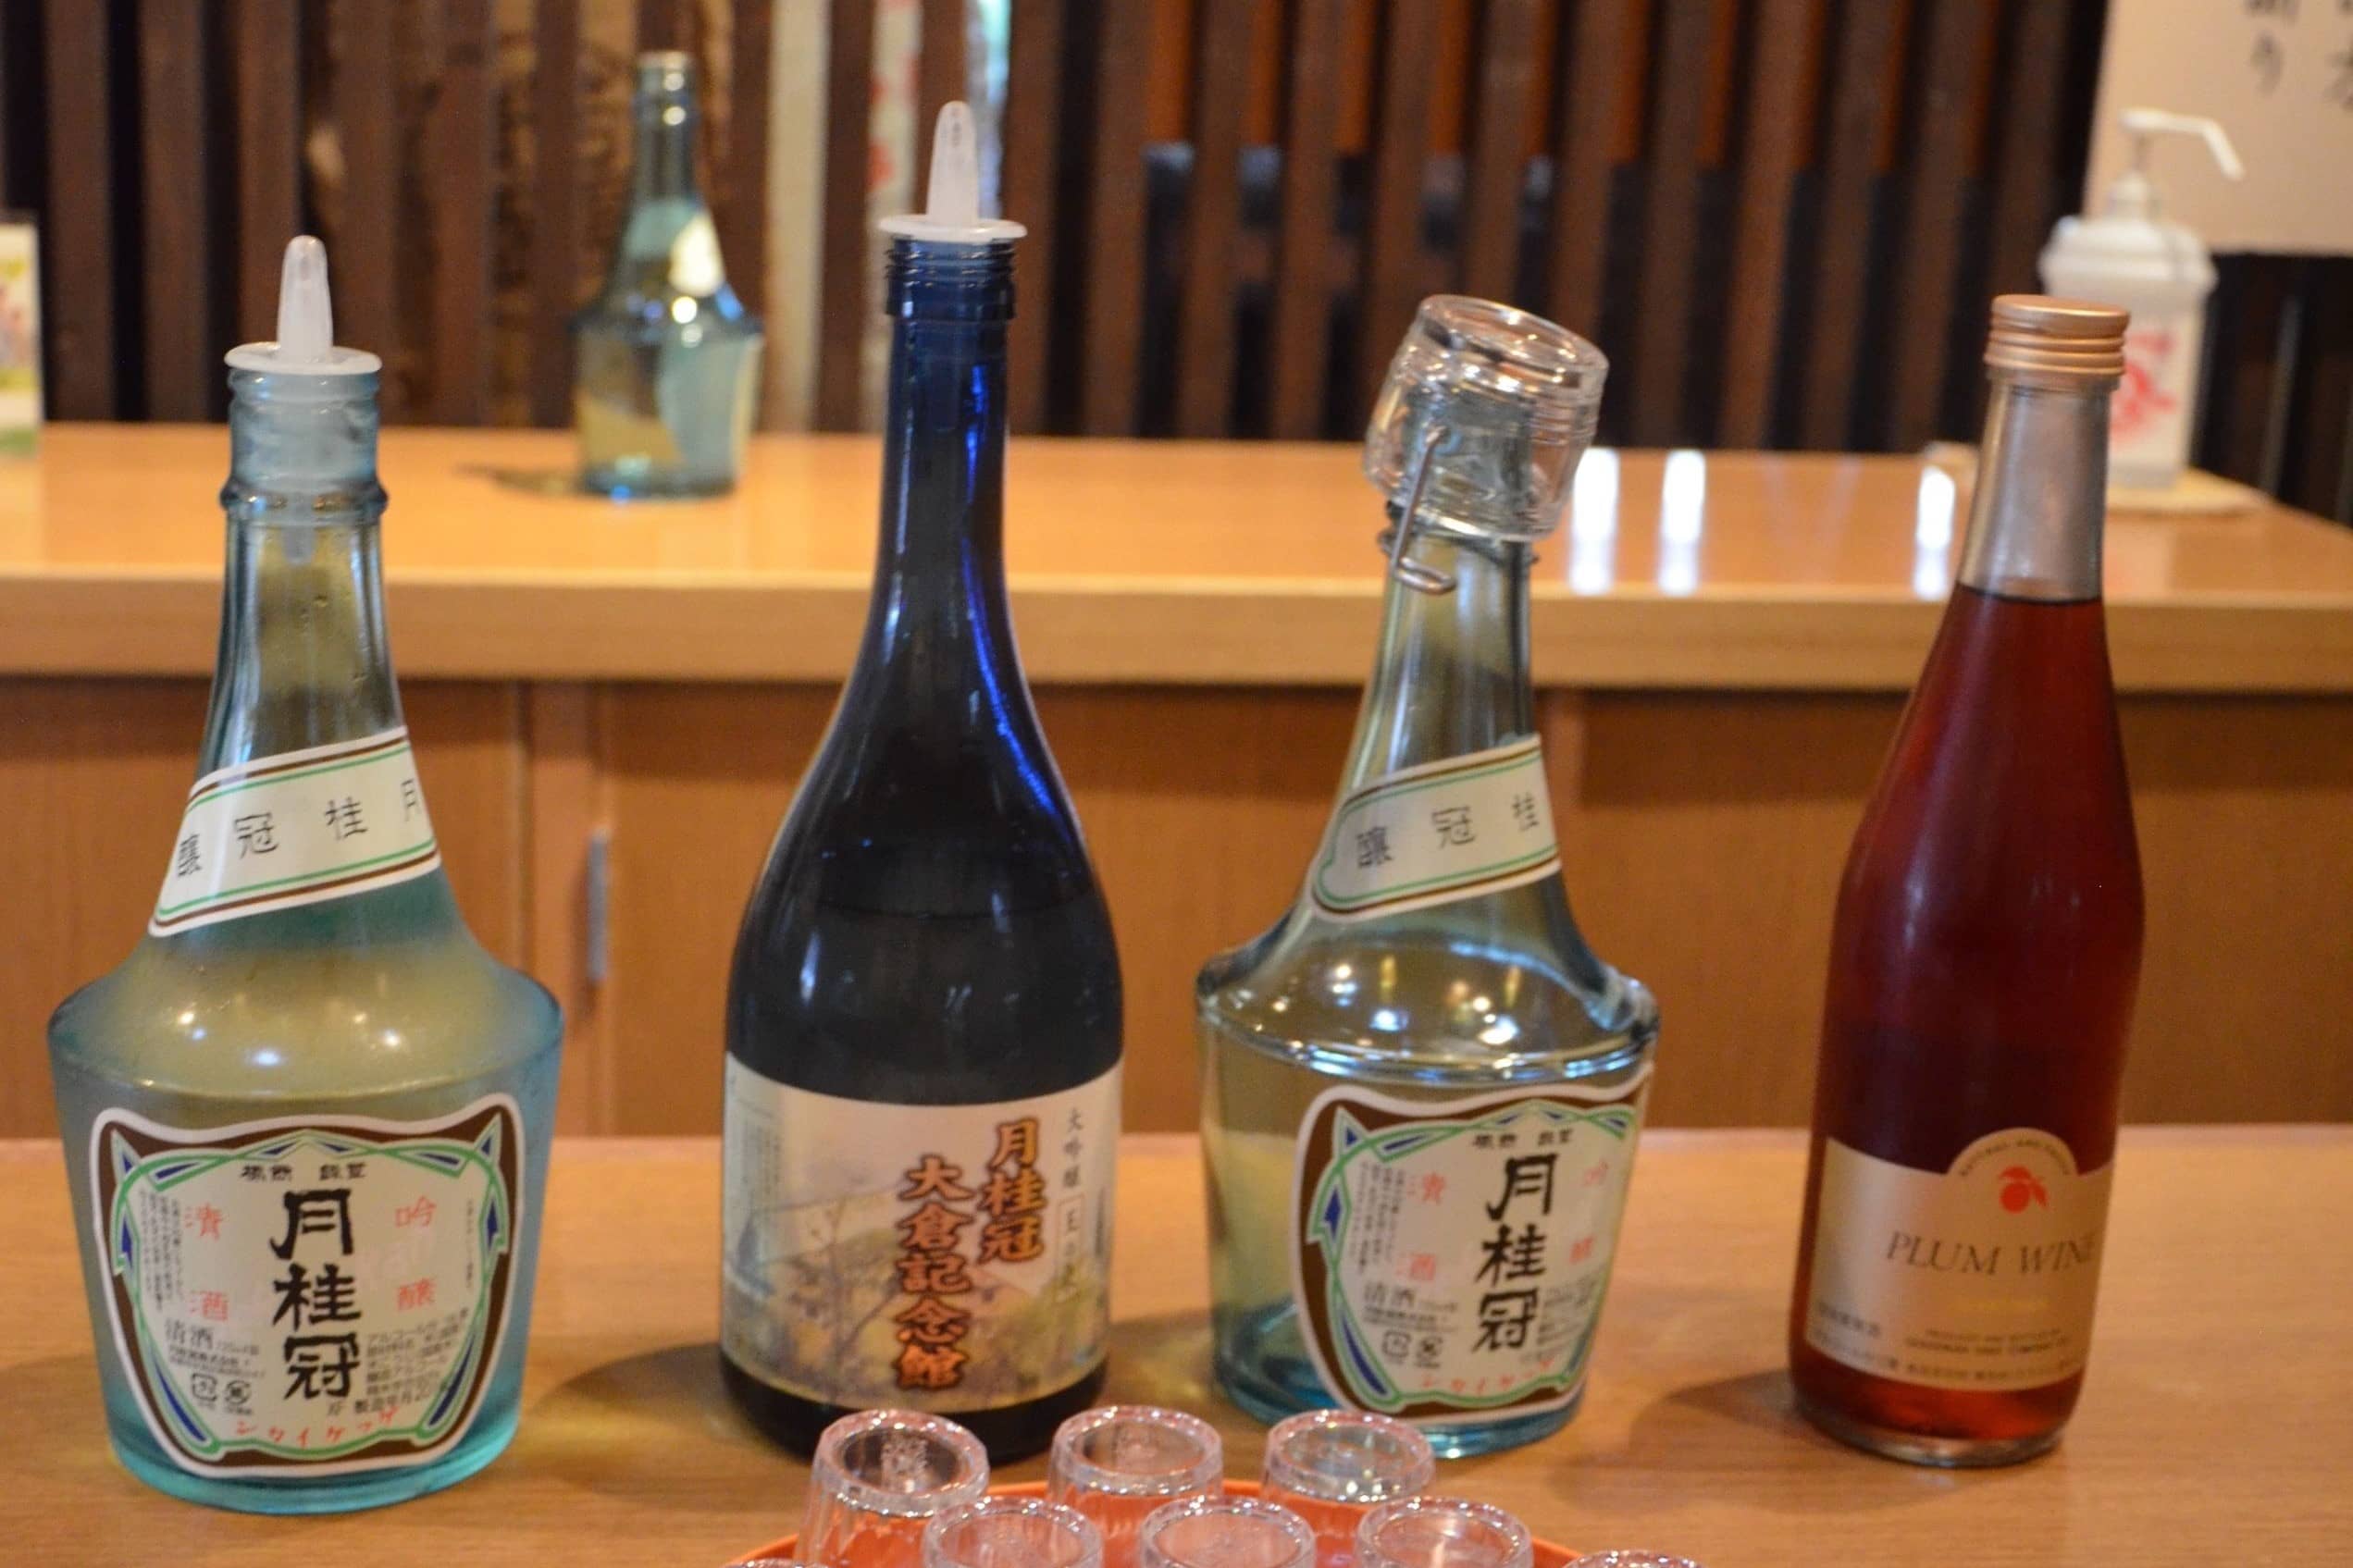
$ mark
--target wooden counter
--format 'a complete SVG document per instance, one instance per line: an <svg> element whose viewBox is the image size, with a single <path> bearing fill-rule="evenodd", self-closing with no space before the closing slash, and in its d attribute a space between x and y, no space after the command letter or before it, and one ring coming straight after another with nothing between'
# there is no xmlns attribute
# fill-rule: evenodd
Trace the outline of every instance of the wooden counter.
<svg viewBox="0 0 2353 1568"><path fill-rule="evenodd" d="M1646 1134L1585 1412L1566 1432L1536 1446L1443 1468L1442 1486L1513 1508L1541 1533L1580 1547L1642 1547L1688 1554L1713 1568L2072 1568L2219 1563L2324 1564L2353 1561L2353 1256L2334 1241L2353 1227L2353 1129L2223 1129L2129 1132L2123 1151L2092 1366L2080 1415L2053 1456L2010 1471L1943 1474L1863 1456L1818 1436L1791 1414L1780 1347L1803 1160L1796 1134ZM0 1522L12 1562L275 1568L460 1563L488 1568L710 1568L796 1525L806 1473L735 1415L715 1373L717 1157L711 1141L569 1141L556 1152L521 1433L503 1459L458 1488L387 1511L325 1520L267 1520L208 1512L142 1488L109 1457L57 1151L46 1143L0 1144L0 1255L8 1258L15 1326L0 1341L0 1420L14 1436ZM1191 1139L1133 1139L1121 1164L1111 1398L1178 1404L1210 1415L1227 1434L1230 1471L1256 1475L1260 1433L1208 1390L1202 1202Z"/></svg>
<svg viewBox="0 0 2353 1568"><path fill-rule="evenodd" d="M867 603L878 482L877 443L865 436L759 438L743 488L725 500L620 505L562 491L574 447L563 432L385 431L379 465L392 500L385 542L391 618L404 673L472 679L838 681ZM1587 460L1570 517L1542 554L1533 633L1539 681L1554 686L1906 690L1916 673L1965 519L1966 499L1946 472L1901 456L1603 451ZM1353 685L1363 679L1381 583L1378 506L1353 446L1034 439L1013 444L1009 473L1009 551L1025 661L1039 682ZM0 673L208 673L217 599L223 434L218 426L61 426L49 428L33 464L0 468ZM2110 533L2108 573L2118 677L2129 690L2353 691L2353 534L2275 507L2226 519L2120 518Z"/></svg>
<svg viewBox="0 0 2353 1568"><path fill-rule="evenodd" d="M436 826L468 919L492 950L546 980L569 1015L562 1117L567 1131L715 1131L724 971L745 895L828 716L864 611L875 522L876 448L861 437L760 439L745 488L724 501L617 505L559 492L572 448L563 434L390 429L383 438L391 636ZM1666 1026L1654 1117L1665 1124L1790 1125L1804 1119L1837 874L1937 615L1966 500L1951 475L1905 458L1594 453L1567 525L1544 549L1534 618L1538 709L1574 907L1597 950L1658 992ZM1371 650L1381 583L1374 500L1349 446L1033 440L1013 445L1009 536L1020 635L1045 723L1109 895L1126 970L1129 1125L1179 1130L1194 1120L1191 979L1207 955L1257 934L1289 901L1324 825ZM2353 533L2275 508L2218 520L2115 518L2108 535L2112 625L2149 895L2149 944L2125 1107L2136 1120L2353 1118ZM60 997L118 960L143 927L193 767L216 636L226 441L219 426L55 426L31 464L0 465L0 877L19 914L0 979L0 1136L50 1126L41 1025Z"/></svg>

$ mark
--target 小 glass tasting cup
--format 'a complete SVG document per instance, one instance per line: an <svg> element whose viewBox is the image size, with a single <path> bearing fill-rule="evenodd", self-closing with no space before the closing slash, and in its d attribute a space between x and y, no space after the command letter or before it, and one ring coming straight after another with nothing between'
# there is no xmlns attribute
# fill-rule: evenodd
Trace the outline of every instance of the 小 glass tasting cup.
<svg viewBox="0 0 2353 1568"><path fill-rule="evenodd" d="M917 1568L923 1560L923 1531L931 1519L947 1510L977 1501L987 1492L989 1471L985 1448L970 1431L947 1419L906 1411L878 1410L844 1416L823 1432L812 1459L811 1488L799 1549L800 1562L841 1568Z"/></svg>
<svg viewBox="0 0 2353 1568"><path fill-rule="evenodd" d="M1318 1538L1319 1558L1326 1568L1346 1568L1353 1556L1357 1527L1365 1513L1376 1505L1418 1495L1430 1486L1436 1469L1432 1445L1415 1426L1395 1418L1356 1411L1322 1410L1297 1414L1280 1422L1269 1432L1262 1470L1262 1499L1289 1508L1307 1521Z"/></svg>
<svg viewBox="0 0 2353 1568"><path fill-rule="evenodd" d="M1416 1497L1377 1506L1364 1517L1357 1530L1354 1561L1356 1568L1532 1568L1533 1551L1530 1532L1510 1512L1485 1503L1450 1498Z"/></svg>
<svg viewBox="0 0 2353 1568"><path fill-rule="evenodd" d="M1318 1549L1315 1534L1307 1522L1290 1509L1259 1500L1220 1496L1195 1497L1162 1506L1146 1520L1137 1536L1139 1568L1309 1568L1316 1561Z"/></svg>
<svg viewBox="0 0 2353 1568"><path fill-rule="evenodd" d="M1102 1568L1102 1537L1093 1524L1070 1507L1033 1498L996 1497L951 1508L935 1516L925 1527L922 1546L923 1568Z"/></svg>
<svg viewBox="0 0 2353 1568"><path fill-rule="evenodd" d="M1690 1559L1644 1551L1606 1550L1578 1557L1567 1568L1702 1568L1701 1564Z"/></svg>
<svg viewBox="0 0 2353 1568"><path fill-rule="evenodd" d="M1066 1420L1056 1433L1049 1466L1047 1497L1085 1515L1102 1534L1106 1568L1132 1568L1137 1561L1137 1536L1147 1516L1172 1501L1217 1496L1222 1489L1223 1460L1221 1438L1205 1420L1183 1412L1152 1406L1113 1405L1084 1411Z"/></svg>

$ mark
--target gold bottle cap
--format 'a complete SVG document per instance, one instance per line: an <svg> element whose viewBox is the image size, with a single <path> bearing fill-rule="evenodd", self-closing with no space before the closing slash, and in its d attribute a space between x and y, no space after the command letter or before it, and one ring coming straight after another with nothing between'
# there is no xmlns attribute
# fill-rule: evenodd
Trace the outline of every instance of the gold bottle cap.
<svg viewBox="0 0 2353 1568"><path fill-rule="evenodd" d="M2006 294L1994 299L1985 363L1997 380L2059 390L2107 389L2119 381L2124 366L2124 339L2130 315L2122 308L2089 302L2027 294Z"/></svg>

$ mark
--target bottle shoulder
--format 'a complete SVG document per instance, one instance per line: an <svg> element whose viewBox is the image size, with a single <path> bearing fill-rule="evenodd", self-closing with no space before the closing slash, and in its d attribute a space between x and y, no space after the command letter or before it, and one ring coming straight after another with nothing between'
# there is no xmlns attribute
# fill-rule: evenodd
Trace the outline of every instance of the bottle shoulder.
<svg viewBox="0 0 2353 1568"><path fill-rule="evenodd" d="M243 931L226 941L217 926L167 937L145 936L121 964L68 996L54 1013L48 1031L53 1061L97 1078L220 1098L347 1099L481 1078L521 1065L559 1048L562 1011L547 989L483 949L460 921L361 943L325 944L303 939L298 927L274 941L266 930ZM233 923L256 928L276 916Z"/></svg>
<svg viewBox="0 0 2353 1568"><path fill-rule="evenodd" d="M1212 958L1196 981L1196 1006L1205 1037L1293 1058L1331 1073L1406 1080L1439 1078L1521 1081L1614 1071L1645 1058L1656 1041L1659 1013L1647 988L1600 961L1567 924L1545 921L1542 891L1531 887L1381 920L1338 923L1295 908L1257 940Z"/></svg>

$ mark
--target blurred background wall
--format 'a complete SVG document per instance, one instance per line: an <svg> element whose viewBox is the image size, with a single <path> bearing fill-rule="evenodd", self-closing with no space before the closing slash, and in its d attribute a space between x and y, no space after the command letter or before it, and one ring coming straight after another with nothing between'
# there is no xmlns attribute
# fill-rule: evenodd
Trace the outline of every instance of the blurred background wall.
<svg viewBox="0 0 2353 1568"><path fill-rule="evenodd" d="M873 377L873 213L909 203L932 108L968 94L1001 141L1004 208L1028 224L1015 381L1019 428L1079 433L1350 437L1414 300L1437 289L1483 292L1554 316L1597 339L1616 363L1603 437L1629 443L1902 450L1975 429L1983 300L2035 284L2034 259L2056 217L2079 204L2106 6L2098 0L11 0L0 9L0 201L42 219L53 418L193 419L219 414L221 350L267 334L283 237L306 227L330 241L345 340L386 353L390 416L413 422L563 425L570 415L565 321L600 276L626 189L628 62L639 47L686 48L705 72L704 167L732 277L772 327L765 425L850 428L866 418ZM2215 303L2200 462L2322 513L2353 521L2353 259L2226 255Z"/></svg>

